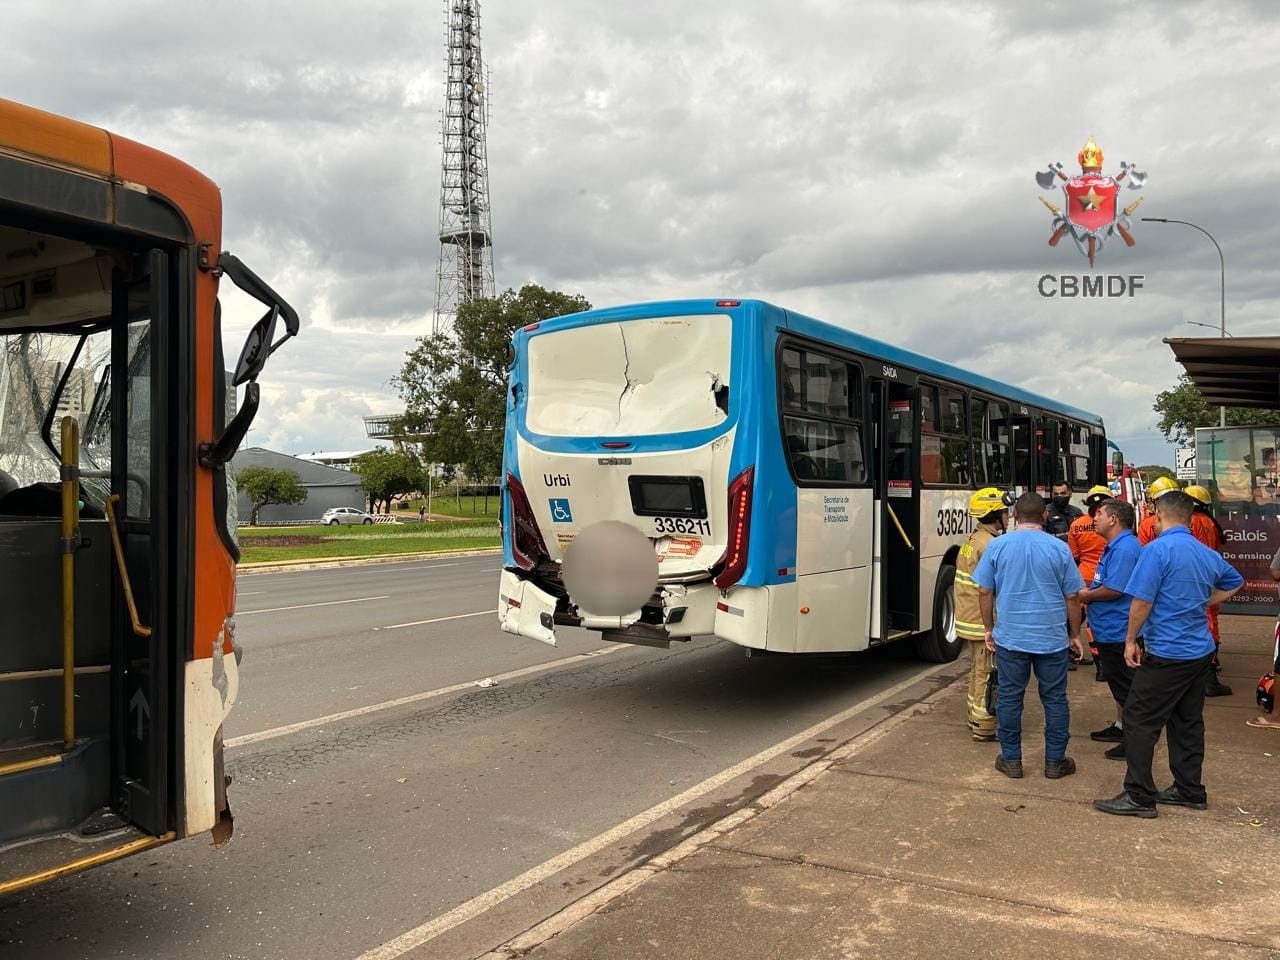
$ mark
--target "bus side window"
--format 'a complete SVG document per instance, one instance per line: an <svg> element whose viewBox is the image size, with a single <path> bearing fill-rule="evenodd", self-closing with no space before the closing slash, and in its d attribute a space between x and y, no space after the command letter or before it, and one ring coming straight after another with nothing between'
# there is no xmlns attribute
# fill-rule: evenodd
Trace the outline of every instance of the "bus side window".
<svg viewBox="0 0 1280 960"><path fill-rule="evenodd" d="M1008 405L983 397L975 396L971 400L971 412L972 460L974 475L974 484L978 486L1007 486L1010 481L1009 450L1010 446L1010 425Z"/></svg>
<svg viewBox="0 0 1280 960"><path fill-rule="evenodd" d="M1067 475L1072 486L1077 489L1088 489L1091 485L1089 435L1088 428L1076 423L1066 425L1063 445L1069 471Z"/></svg>
<svg viewBox="0 0 1280 960"><path fill-rule="evenodd" d="M921 478L923 483L943 485L968 485L970 477L968 436L964 394L959 391L948 387L922 383L919 388L921 416Z"/></svg>
<svg viewBox="0 0 1280 960"><path fill-rule="evenodd" d="M781 400L783 411L784 446L793 474L797 480L845 484L866 483L867 471L864 459L862 429L861 368L844 360L797 348L784 348L781 359Z"/></svg>

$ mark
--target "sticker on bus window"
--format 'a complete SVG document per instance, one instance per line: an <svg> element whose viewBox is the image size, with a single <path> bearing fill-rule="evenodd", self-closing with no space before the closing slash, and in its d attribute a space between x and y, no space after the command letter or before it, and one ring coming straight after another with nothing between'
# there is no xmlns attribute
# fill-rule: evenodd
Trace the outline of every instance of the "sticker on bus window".
<svg viewBox="0 0 1280 960"><path fill-rule="evenodd" d="M910 409L910 400L891 400L889 403L889 410L894 413L901 412L908 412Z"/></svg>
<svg viewBox="0 0 1280 960"><path fill-rule="evenodd" d="M887 483L887 496L893 498L910 498L912 495L912 481L908 480L889 480Z"/></svg>

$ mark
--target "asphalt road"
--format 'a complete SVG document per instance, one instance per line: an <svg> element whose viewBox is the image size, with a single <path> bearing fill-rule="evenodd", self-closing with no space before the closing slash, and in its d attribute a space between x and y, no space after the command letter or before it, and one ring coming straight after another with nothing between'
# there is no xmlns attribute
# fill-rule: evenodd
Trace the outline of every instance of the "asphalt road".
<svg viewBox="0 0 1280 960"><path fill-rule="evenodd" d="M479 897L719 773L921 672L921 664L894 648L856 657L746 657L740 648L705 638L663 650L606 644L584 631L564 631L558 649L500 633L494 614L498 558L484 557L241 576L237 633L245 649L241 695L227 729L236 839L220 852L198 837L0 901L0 955L7 960L118 957L336 958L350 960L438 917L451 930L412 956L474 956L577 889L679 839L679 829L662 826L602 846L601 852L455 931L449 918ZM678 824L704 819L777 781L745 771L748 786L732 785L670 813ZM816 751L797 750L787 762L797 767ZM320 719L362 708L367 712L343 719Z"/></svg>

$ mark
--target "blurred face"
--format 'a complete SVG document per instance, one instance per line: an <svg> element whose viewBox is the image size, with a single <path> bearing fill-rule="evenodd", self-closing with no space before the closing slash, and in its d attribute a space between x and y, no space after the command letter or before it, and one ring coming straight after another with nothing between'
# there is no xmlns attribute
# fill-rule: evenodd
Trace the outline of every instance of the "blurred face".
<svg viewBox="0 0 1280 960"><path fill-rule="evenodd" d="M1095 510L1093 517L1093 526L1096 533L1109 541L1119 533L1119 522L1105 509L1100 507Z"/></svg>

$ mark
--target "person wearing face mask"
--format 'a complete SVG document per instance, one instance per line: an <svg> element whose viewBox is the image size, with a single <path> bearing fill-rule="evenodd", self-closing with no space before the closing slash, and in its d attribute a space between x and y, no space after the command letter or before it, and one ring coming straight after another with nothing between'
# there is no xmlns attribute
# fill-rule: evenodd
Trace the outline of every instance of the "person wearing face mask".
<svg viewBox="0 0 1280 960"><path fill-rule="evenodd" d="M971 662L967 702L967 721L973 740L983 742L996 741L996 719L992 711L994 693L993 656L984 644L985 636L980 606L979 589L972 576L989 544L1007 528L1007 507L1001 490L988 486L973 493L969 499L968 514L978 524L960 550L956 563L954 592L957 634L968 642Z"/></svg>
<svg viewBox="0 0 1280 960"><path fill-rule="evenodd" d="M1082 515L1084 511L1070 503L1071 487L1065 482L1053 483L1051 497L1047 510L1047 519L1044 529L1065 543L1067 543L1071 524Z"/></svg>

